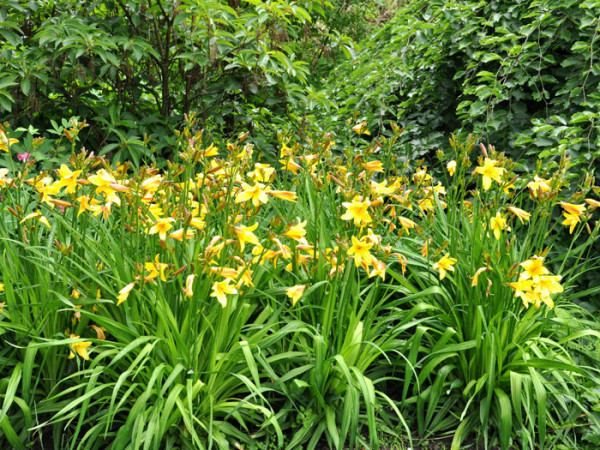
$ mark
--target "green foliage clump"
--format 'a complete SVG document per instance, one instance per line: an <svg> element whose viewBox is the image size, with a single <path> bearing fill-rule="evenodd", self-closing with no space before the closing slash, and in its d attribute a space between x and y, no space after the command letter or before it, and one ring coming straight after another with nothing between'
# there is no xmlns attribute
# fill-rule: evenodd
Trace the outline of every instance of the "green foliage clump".
<svg viewBox="0 0 600 450"><path fill-rule="evenodd" d="M483 157L475 155L475 141L451 141L452 155L438 153L448 170L435 179L424 166L414 171L393 153L400 131L392 138L379 137L380 149L361 140L368 130L360 125L340 156L329 136L313 137L311 147L281 138L279 167L271 167L244 134L223 147L210 142L193 120L175 135L177 157L163 168L117 164L78 148L83 122L64 122L73 150L68 161L35 158L41 147L63 144L49 141L24 159L23 144L8 127L0 127L0 148L7 166L0 171L0 340L0 447L51 446L55 448L228 448L235 445L250 448L334 448L377 447L386 436L399 436L408 443L451 435L454 449L473 442L506 448L597 440L600 423L593 414L600 384L599 355L583 350L599 345L598 325L573 299L598 294L599 288L580 290L581 274L597 271L600 260L591 248L599 234L600 189L589 176L570 186L567 157L548 173L516 175L516 163L491 147L482 147ZM573 234L564 240L555 230L565 227ZM594 426L582 436L583 423Z"/></svg>
<svg viewBox="0 0 600 450"><path fill-rule="evenodd" d="M461 1L449 3L441 0L416 0L401 9L393 19L365 42L356 60L348 61L338 68L329 85L330 96L340 102L339 118L347 118L356 111L368 120L370 129L385 132L389 120L397 121L406 127L399 151L411 157L422 155L442 146L452 132L474 133L516 156L557 157L565 152L575 160L591 165L600 155L600 65L597 54L600 25L600 2L551 0L523 1Z"/></svg>
<svg viewBox="0 0 600 450"><path fill-rule="evenodd" d="M295 57L303 30L333 7L329 2L322 6L321 1L223 1L217 0L169 2L124 1L95 1L76 6L71 2L4 2L0 8L0 34L3 39L0 49L0 119L45 129L51 120L58 122L64 117L86 117L91 125L83 137L85 144L99 149L102 153L113 152L122 159L150 157L153 152L174 144L169 131L174 124L181 123L185 114L196 112L206 127L230 135L241 129L253 129L252 118L263 110L271 114L284 115L288 105L304 101L309 64Z"/></svg>

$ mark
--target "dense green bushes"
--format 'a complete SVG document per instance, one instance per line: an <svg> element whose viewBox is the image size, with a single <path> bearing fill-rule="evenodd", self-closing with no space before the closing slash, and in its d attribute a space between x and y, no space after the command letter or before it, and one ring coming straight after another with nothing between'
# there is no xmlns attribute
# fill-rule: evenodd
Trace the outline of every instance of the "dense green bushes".
<svg viewBox="0 0 600 450"><path fill-rule="evenodd" d="M594 167L600 154L600 66L598 58L600 23L600 1L552 0L520 1L463 1L454 2L417 0L411 2L377 33L370 37L355 60L347 62L337 69L329 85L330 96L339 102L339 122L356 112L368 120L371 129L384 132L389 128L388 121L393 120L407 128L400 144L402 154L412 158L445 146L448 135L454 132L473 133L517 157L560 156L565 152L575 160ZM522 162L532 168L533 160ZM322 120L324 127L330 122Z"/></svg>
<svg viewBox="0 0 600 450"><path fill-rule="evenodd" d="M81 135L84 144L102 153L111 152L121 159L151 160L156 152L173 146L172 133L173 125L182 123L184 114L196 113L206 130L231 137L242 130L251 131L271 117L285 117L290 107L328 100L309 88L307 82L310 69L315 74L327 71L335 62L354 51L351 36L361 38L369 27L363 14L368 6L370 14L377 13L387 3L346 1L322 2L318 0L288 1L185 0L181 2L97 1L77 5L68 1L50 2L9 0L0 7L0 122L8 120L21 126L48 129L52 120L59 123L64 118L74 117L85 118L91 126ZM271 145L277 141L271 131Z"/></svg>

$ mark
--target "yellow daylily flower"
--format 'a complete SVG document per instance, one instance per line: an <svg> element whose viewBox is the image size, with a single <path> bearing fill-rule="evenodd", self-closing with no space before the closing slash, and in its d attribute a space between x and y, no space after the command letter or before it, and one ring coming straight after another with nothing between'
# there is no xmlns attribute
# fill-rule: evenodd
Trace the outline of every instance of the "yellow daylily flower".
<svg viewBox="0 0 600 450"><path fill-rule="evenodd" d="M439 275L439 279L442 280L444 279L448 271L454 272L454 268L453 265L456 264L457 260L456 258L451 258L447 252L440 260L433 265L433 270L439 270L440 274Z"/></svg>
<svg viewBox="0 0 600 450"><path fill-rule="evenodd" d="M543 265L544 258L537 255L519 264L525 270L520 274L519 280L525 280L532 279L534 283L538 282L540 276L549 274L549 270Z"/></svg>
<svg viewBox="0 0 600 450"><path fill-rule="evenodd" d="M212 291L214 291L210 294L211 298L215 296L224 309L227 305L227 294L237 294L238 292L236 288L230 284L230 279L225 279L224 281L218 282L214 282L212 286Z"/></svg>
<svg viewBox="0 0 600 450"><path fill-rule="evenodd" d="M498 211L496 215L491 218L491 228L497 241L500 239L502 231L508 229L507 222L505 216Z"/></svg>
<svg viewBox="0 0 600 450"><path fill-rule="evenodd" d="M505 169L497 166L499 162L486 157L484 160L484 165L476 167L475 170L476 173L482 175L482 182L484 190L489 190L491 186L492 180L500 184L502 181L502 176L504 175Z"/></svg>
<svg viewBox="0 0 600 450"><path fill-rule="evenodd" d="M193 283L196 276L195 274L190 274L186 279L185 288L181 288L185 294L186 298L191 298L193 295Z"/></svg>
<svg viewBox="0 0 600 450"><path fill-rule="evenodd" d="M52 197L60 192L61 187L58 182L52 183L52 178L46 177L39 182L35 185L36 189L41 195L41 200L49 205L53 208L53 204L51 203L53 199Z"/></svg>
<svg viewBox="0 0 600 450"><path fill-rule="evenodd" d="M580 217L583 212L584 212L586 208L584 204L579 204L579 205L567 203L565 202L558 202L568 214Z"/></svg>
<svg viewBox="0 0 600 450"><path fill-rule="evenodd" d="M551 294L560 293L564 291L563 286L559 283L562 277L559 275L543 275L539 277L538 282L535 287L535 290L539 292L542 297L550 297Z"/></svg>
<svg viewBox="0 0 600 450"><path fill-rule="evenodd" d="M569 231L571 235L572 234L577 224L580 223L580 219L579 215L572 214L568 213L563 213L565 220L561 223L564 225L569 227Z"/></svg>
<svg viewBox="0 0 600 450"><path fill-rule="evenodd" d="M286 290L286 295L290 298L292 299L292 306L295 306L298 301L302 296L307 286L308 285L296 285L292 287L291 287Z"/></svg>
<svg viewBox="0 0 600 450"><path fill-rule="evenodd" d="M157 219L161 218L164 214L164 213L161 206L155 203L153 203L148 206L148 211L153 217Z"/></svg>
<svg viewBox="0 0 600 450"><path fill-rule="evenodd" d="M88 347L91 346L91 342L87 341L82 342L74 342L70 344L73 351L71 351L68 358L72 360L75 356L73 352L74 351L81 357L85 360L89 360L90 359L88 351ZM80 336L72 334L71 333L70 338L76 339L80 338Z"/></svg>
<svg viewBox="0 0 600 450"><path fill-rule="evenodd" d="M127 300L128 297L130 293L133 289L137 283L138 282L133 282L128 284L119 291L119 295L117 297L117 302L116 306L118 306Z"/></svg>
<svg viewBox="0 0 600 450"><path fill-rule="evenodd" d="M31 219L37 218L39 222L40 222L50 229L51 227L47 219L44 215L42 215L41 211L36 211L25 216L20 222L21 224Z"/></svg>
<svg viewBox="0 0 600 450"><path fill-rule="evenodd" d="M152 192L156 192L163 179L162 175L155 175L144 180L140 186L142 190Z"/></svg>
<svg viewBox="0 0 600 450"><path fill-rule="evenodd" d="M143 265L147 271L150 272L147 276L148 279L153 279L159 276L162 281L167 282L164 271L168 268L168 264L159 262L159 254L156 254L154 262L147 262Z"/></svg>
<svg viewBox="0 0 600 450"><path fill-rule="evenodd" d="M302 168L302 166L297 163L291 155L288 159L282 159L278 161L282 164L281 170L290 171L295 175L299 174L298 173Z"/></svg>
<svg viewBox="0 0 600 450"><path fill-rule="evenodd" d="M236 278L240 277L236 284L236 288L238 288L242 285L249 286L254 286L252 279L253 270L251 270L245 266L238 266L236 273Z"/></svg>
<svg viewBox="0 0 600 450"><path fill-rule="evenodd" d="M245 247L245 242L249 243L253 245L259 245L259 241L257 236L253 233L258 227L258 222L253 225L249 227L243 225L234 227L234 231L239 241L240 245L240 249L243 251Z"/></svg>
<svg viewBox="0 0 600 450"><path fill-rule="evenodd" d="M63 163L58 170L59 180L57 184L60 187L66 186L65 192L66 194L75 193L77 189L78 183L78 177L82 171L80 170L72 171Z"/></svg>
<svg viewBox="0 0 600 450"><path fill-rule="evenodd" d="M371 192L377 196L387 195L391 195L396 191L396 186L394 185L387 186L387 180L383 180L382 182L378 183L373 180L370 180L370 186Z"/></svg>
<svg viewBox="0 0 600 450"><path fill-rule="evenodd" d="M452 176L453 176L455 172L457 163L456 162L455 160L452 160L448 162L446 167L451 177Z"/></svg>
<svg viewBox="0 0 600 450"><path fill-rule="evenodd" d="M304 245L309 245L305 238L306 233L307 233L305 228L308 222L306 221L301 222L298 217L298 223L290 227L283 235L300 243Z"/></svg>
<svg viewBox="0 0 600 450"><path fill-rule="evenodd" d="M204 228L206 224L205 221L198 217L195 217L191 219L189 225L199 230L205 229Z"/></svg>
<svg viewBox="0 0 600 450"><path fill-rule="evenodd" d="M94 209L100 202L97 200L88 196L81 196L76 198L76 200L79 204L78 212L77 216L79 217L83 212L88 211L94 211Z"/></svg>
<svg viewBox="0 0 600 450"><path fill-rule="evenodd" d="M187 229L184 234L184 228L181 228L169 234L167 237L173 239L177 240L181 242L185 239L190 239L194 237L195 235L195 230L191 229Z"/></svg>
<svg viewBox="0 0 600 450"><path fill-rule="evenodd" d="M247 174L248 178L249 178L256 182L260 182L267 183L271 182L275 176L275 169L268 164L255 163L255 169Z"/></svg>
<svg viewBox="0 0 600 450"><path fill-rule="evenodd" d="M373 247L373 243L368 243L363 239L359 240L354 236L352 236L352 246L348 250L348 255L354 255L355 265L358 267L364 263L365 267L371 264L373 258L369 251Z"/></svg>
<svg viewBox="0 0 600 450"><path fill-rule="evenodd" d="M203 151L202 154L204 157L208 157L217 156L218 154L218 148L213 145L215 144L211 143L210 146Z"/></svg>
<svg viewBox="0 0 600 450"><path fill-rule="evenodd" d="M115 178L105 169L100 169L96 174L88 177L88 181L94 185L98 187L103 187L108 186L112 184L117 184Z"/></svg>
<svg viewBox="0 0 600 450"><path fill-rule="evenodd" d="M152 235L158 233L161 240L165 240L167 235L168 231L172 229L171 223L175 222L175 219L170 217L158 219L152 227L148 230L148 234Z"/></svg>
<svg viewBox="0 0 600 450"><path fill-rule="evenodd" d="M371 204L369 200L360 201L360 198L356 198L351 202L345 202L342 204L347 210L341 217L342 220L353 220L356 226L362 226L373 221L367 210Z"/></svg>
<svg viewBox="0 0 600 450"><path fill-rule="evenodd" d="M268 202L268 198L267 194L270 189L263 184L258 182L253 186L246 183L242 183L241 190L237 195L235 199L235 203L239 203L249 201L247 200L252 200L252 204L257 207L261 204L265 204Z"/></svg>
<svg viewBox="0 0 600 450"><path fill-rule="evenodd" d="M96 194L103 194L106 198L107 202L118 204L120 204L120 200L116 193L117 192L125 192L129 191L129 188L117 182L113 176L105 169L100 169L96 174L88 177L88 181L92 184L96 186Z"/></svg>
<svg viewBox="0 0 600 450"><path fill-rule="evenodd" d="M509 285L515 292L515 297L521 298L523 302L526 308L528 304L526 293L532 290L533 286L533 279L519 279L519 281L509 283Z"/></svg>
<svg viewBox="0 0 600 450"><path fill-rule="evenodd" d="M530 190L531 196L534 198L539 200L540 196L550 191L551 189L549 183L549 181L542 178L536 175L534 177L534 181L528 183L527 186Z"/></svg>

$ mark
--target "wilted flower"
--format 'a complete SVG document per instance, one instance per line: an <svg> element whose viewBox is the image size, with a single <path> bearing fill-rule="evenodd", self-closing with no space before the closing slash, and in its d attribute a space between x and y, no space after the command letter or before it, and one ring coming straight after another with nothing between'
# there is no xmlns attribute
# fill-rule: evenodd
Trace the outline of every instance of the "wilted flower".
<svg viewBox="0 0 600 450"><path fill-rule="evenodd" d="M476 272L472 278L471 276L472 281L471 285L472 287L476 287L478 284L478 279L481 274L482 273L489 269L486 267L480 267Z"/></svg>
<svg viewBox="0 0 600 450"><path fill-rule="evenodd" d="M531 214L519 208L511 206L510 205L507 209L517 217L522 224L523 220L528 221L530 220Z"/></svg>
<svg viewBox="0 0 600 450"><path fill-rule="evenodd" d="M385 281L386 270L387 266L383 261L379 261L374 256L372 259L372 268L373 266L371 273L369 274L369 278L376 276L382 277L380 278Z"/></svg>
<svg viewBox="0 0 600 450"><path fill-rule="evenodd" d="M407 235L410 235L409 229L413 229L416 227L416 223L410 219L400 216L398 216L398 219L404 230L406 231Z"/></svg>

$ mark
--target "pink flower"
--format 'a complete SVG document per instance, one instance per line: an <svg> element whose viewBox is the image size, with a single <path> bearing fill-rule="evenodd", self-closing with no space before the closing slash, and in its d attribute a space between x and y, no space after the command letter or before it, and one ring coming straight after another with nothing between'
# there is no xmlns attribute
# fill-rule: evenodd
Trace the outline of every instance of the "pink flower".
<svg viewBox="0 0 600 450"><path fill-rule="evenodd" d="M27 152L23 153L17 154L17 159L18 159L23 162L26 162L30 160L31 154Z"/></svg>

